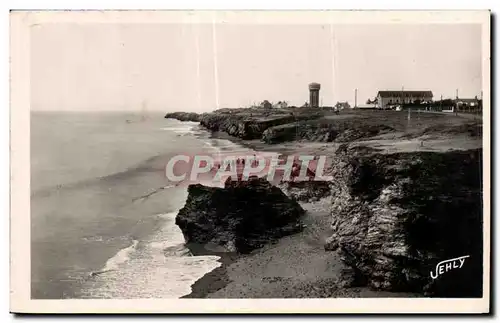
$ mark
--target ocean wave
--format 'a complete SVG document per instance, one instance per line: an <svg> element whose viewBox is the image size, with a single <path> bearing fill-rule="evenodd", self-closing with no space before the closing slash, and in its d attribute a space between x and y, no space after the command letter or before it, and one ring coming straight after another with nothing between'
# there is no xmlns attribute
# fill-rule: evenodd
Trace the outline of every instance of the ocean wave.
<svg viewBox="0 0 500 323"><path fill-rule="evenodd" d="M125 248L120 250L116 255L109 259L104 267L101 272L106 272L119 269L119 266L127 262L130 258L131 253L135 250L139 242L138 240L133 240L131 245Z"/></svg>
<svg viewBox="0 0 500 323"><path fill-rule="evenodd" d="M181 230L175 223L176 212L155 215L161 219L161 227L149 236L131 245L117 253L114 258L109 260L101 271L92 276L85 282L79 297L100 299L105 298L124 299L147 298L178 298L191 293L191 286L199 279L221 265L219 256L193 256L190 251L185 245L185 240ZM227 140L211 138L207 138L201 130L198 139L203 142L203 150L222 157L229 155L253 155L254 151ZM186 133L193 131L194 125L184 126L176 123L175 126L163 128L163 130ZM214 183L202 183L209 186L214 186Z"/></svg>
<svg viewBox="0 0 500 323"><path fill-rule="evenodd" d="M194 134L196 131L196 126L194 125L188 125L190 126L176 127L164 127L160 128L161 130L170 131L171 131L175 133L183 135L190 134Z"/></svg>
<svg viewBox="0 0 500 323"><path fill-rule="evenodd" d="M193 256L185 245L184 235L175 223L176 212L156 215L163 220L162 228L146 239L139 242L134 241L132 245L119 251L106 265L102 270L93 274L82 291L81 298L120 298L124 299L141 298L177 298L191 293L191 285L206 274L221 265L219 256Z"/></svg>

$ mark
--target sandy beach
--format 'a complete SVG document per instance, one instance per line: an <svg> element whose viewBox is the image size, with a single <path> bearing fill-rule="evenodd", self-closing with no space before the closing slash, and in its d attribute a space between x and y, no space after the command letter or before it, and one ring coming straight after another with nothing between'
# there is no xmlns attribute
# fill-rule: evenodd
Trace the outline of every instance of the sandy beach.
<svg viewBox="0 0 500 323"><path fill-rule="evenodd" d="M195 246L190 246L191 251L195 254L216 254L221 257L222 266L209 273L192 285L193 292L183 298L323 298L346 297L414 297L420 295L405 293L396 293L371 290L365 287L345 287L339 279L347 269L336 252L325 252L324 247L325 239L330 235L329 229L328 197L320 201L300 204L308 211L303 220L307 227L300 233L282 238L274 244L270 244L247 255L239 255L207 251Z"/></svg>

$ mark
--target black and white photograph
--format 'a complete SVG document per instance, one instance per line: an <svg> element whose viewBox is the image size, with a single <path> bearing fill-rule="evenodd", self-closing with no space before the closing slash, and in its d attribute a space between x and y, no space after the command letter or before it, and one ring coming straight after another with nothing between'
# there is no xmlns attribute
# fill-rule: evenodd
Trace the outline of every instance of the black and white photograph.
<svg viewBox="0 0 500 323"><path fill-rule="evenodd" d="M488 313L490 293L490 11L92 11L84 11L11 11L11 311L32 313L111 312L321 312L387 312L410 311Z"/></svg>

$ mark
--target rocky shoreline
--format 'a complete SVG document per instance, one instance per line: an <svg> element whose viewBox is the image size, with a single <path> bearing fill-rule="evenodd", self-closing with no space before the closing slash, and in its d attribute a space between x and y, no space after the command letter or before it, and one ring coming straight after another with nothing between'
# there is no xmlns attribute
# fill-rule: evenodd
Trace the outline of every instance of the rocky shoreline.
<svg viewBox="0 0 500 323"><path fill-rule="evenodd" d="M481 176L482 144L482 123L454 116L418 114L410 125L405 112L351 112L334 115L322 110L311 111L284 111L259 113L255 110L228 110L200 115L169 114L165 117L188 121L197 121L209 130L227 133L237 141L260 150L271 150L297 154L327 154L333 160L328 169L334 180L327 183L323 182L298 184L284 183L278 187L292 199L313 207L321 202L321 211L306 212L305 220L314 223L303 230L290 231L277 242L269 237L261 236L263 243L246 250L248 255L238 254L223 257L224 265L194 284L192 297L259 297L263 295L275 297L355 297L397 297L403 295L438 297L482 297L482 237L483 233ZM448 272L437 279L431 279L430 273L440 261L469 255L465 267ZM259 264L280 251L282 265L271 265L290 271L290 275L283 275L272 269L272 276L264 273L270 269ZM241 277L244 266L252 267L259 279L245 285ZM294 259L286 260L289 256L298 257L315 265L296 263ZM227 237L227 230L219 232L218 244ZM303 246L305 240L313 240L312 245ZM235 292L235 288L249 289L245 292ZM224 251L236 252L239 248L230 248ZM285 227L280 223L275 227ZM227 228L227 223L220 227Z"/></svg>
<svg viewBox="0 0 500 323"><path fill-rule="evenodd" d="M332 203L331 207L333 235L329 238L325 246L326 250L338 250L347 265L352 268L354 284L369 286L376 289L422 293L427 296L446 297L481 297L482 291L482 260L482 243L483 231L480 165L481 149L445 152L408 152L392 154L369 153L359 147L350 148L346 145L339 148L335 155L333 173L336 179L332 186ZM433 279L429 275L440 261L470 255L467 266L447 273L438 279Z"/></svg>
<svg viewBox="0 0 500 323"><path fill-rule="evenodd" d="M214 187L207 187L200 184L193 184L188 187L188 196L185 206L178 212L176 223L182 231L187 243L207 244L214 245L221 248L225 251L246 254L266 244L284 236L299 232L303 228L300 218L305 212L297 202L284 194L281 190L264 179L255 177L246 181L228 181L224 188Z"/></svg>

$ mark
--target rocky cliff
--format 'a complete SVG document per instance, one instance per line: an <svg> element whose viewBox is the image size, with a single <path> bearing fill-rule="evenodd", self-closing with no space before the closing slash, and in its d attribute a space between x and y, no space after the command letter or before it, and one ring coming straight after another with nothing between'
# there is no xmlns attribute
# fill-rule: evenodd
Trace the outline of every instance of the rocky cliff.
<svg viewBox="0 0 500 323"><path fill-rule="evenodd" d="M185 205L179 212L176 218L176 223L182 231L187 243L192 242L202 244L210 243L222 246L228 251L236 251L242 253L247 253L265 244L283 236L298 232L302 229L300 218L305 212L295 200L289 198L279 189L263 179L252 178L246 182L229 182L225 188L208 187L198 184L188 186L189 194Z"/></svg>
<svg viewBox="0 0 500 323"><path fill-rule="evenodd" d="M198 114L193 112L173 112L171 113L167 113L164 118L177 119L175 120L184 121L199 122L202 114Z"/></svg>
<svg viewBox="0 0 500 323"><path fill-rule="evenodd" d="M198 185L190 186L188 201L177 217L177 222L188 241L203 243L211 242L245 253L273 240L301 229L299 217L305 212L295 201L312 201L331 196L331 229L333 233L324 246L327 251L337 251L350 270L343 280L350 285L365 285L375 289L417 293L437 297L478 297L482 296L483 222L482 187L482 153L481 144L482 128L480 120L469 120L447 115L416 113L409 123L406 113L392 112L354 112L344 115L322 115L310 109L292 112L244 109L240 110L223 110L198 116L200 123L211 131L223 131L243 139L260 139L269 144L298 140L343 143L334 154L334 145L323 145L321 153L331 155L331 167L323 174L334 176L332 182L286 182L278 185L283 191L262 180L254 181L250 186L230 185L224 189L208 188ZM468 255L461 267L452 268L433 279L431 274L442 261ZM372 137L392 131L392 136ZM296 153L301 154L307 147L298 147Z"/></svg>
<svg viewBox="0 0 500 323"><path fill-rule="evenodd" d="M300 121L304 121L311 120L322 117L324 113L320 110L304 109L299 110L289 109L274 109L249 108L245 109L221 109L213 112L200 114L184 112L166 113L165 118L170 118L182 121L191 121L198 122L208 130L224 132L232 136L247 140L257 139L261 139L264 132L268 128Z"/></svg>
<svg viewBox="0 0 500 323"><path fill-rule="evenodd" d="M331 184L332 204L331 209L333 234L325 246L325 250L338 250L346 264L351 268L350 284L365 285L377 289L418 292L429 296L452 297L480 297L482 293L482 244L483 224L482 220L481 149L462 151L434 152L417 152L382 154L372 149L342 145L337 151L331 172L335 179ZM432 280L430 273L435 271L438 263L445 260L469 255L462 268L451 270Z"/></svg>
<svg viewBox="0 0 500 323"><path fill-rule="evenodd" d="M481 120L471 120L442 114L424 113L416 113L410 123L406 113L394 111L347 111L335 116L329 109L311 108L286 108L280 109L242 108L240 109L222 109L207 113L200 114L181 112L168 113L164 118L172 118L184 121L196 121L209 130L224 132L232 136L246 140L261 139L264 143L274 144L296 140L318 142L337 142L342 143L363 140L386 133L404 133L403 138L416 138L422 136L449 135L466 135L470 137L480 137L482 132L481 125Z"/></svg>
<svg viewBox="0 0 500 323"><path fill-rule="evenodd" d="M270 127L263 132L262 139L264 142L272 144L297 140L302 140L320 142L347 142L371 137L395 130L391 127L380 123L368 122L362 119L352 118L353 119L333 120L324 119L314 120L309 120Z"/></svg>
<svg viewBox="0 0 500 323"><path fill-rule="evenodd" d="M323 198L330 196L331 192L331 183L327 181L299 181L295 182L287 181L283 181L278 185L286 195L291 197L298 201L304 202L308 202L317 201Z"/></svg>
<svg viewBox="0 0 500 323"><path fill-rule="evenodd" d="M243 112L235 113L212 113L204 114L200 119L200 124L208 129L212 131L221 131L233 136L246 140L261 139L264 132L268 128L280 125L292 123L301 120L307 120L320 117L320 114L311 113L303 114L295 114L283 112L268 114L261 111L255 111L251 112L245 111Z"/></svg>

